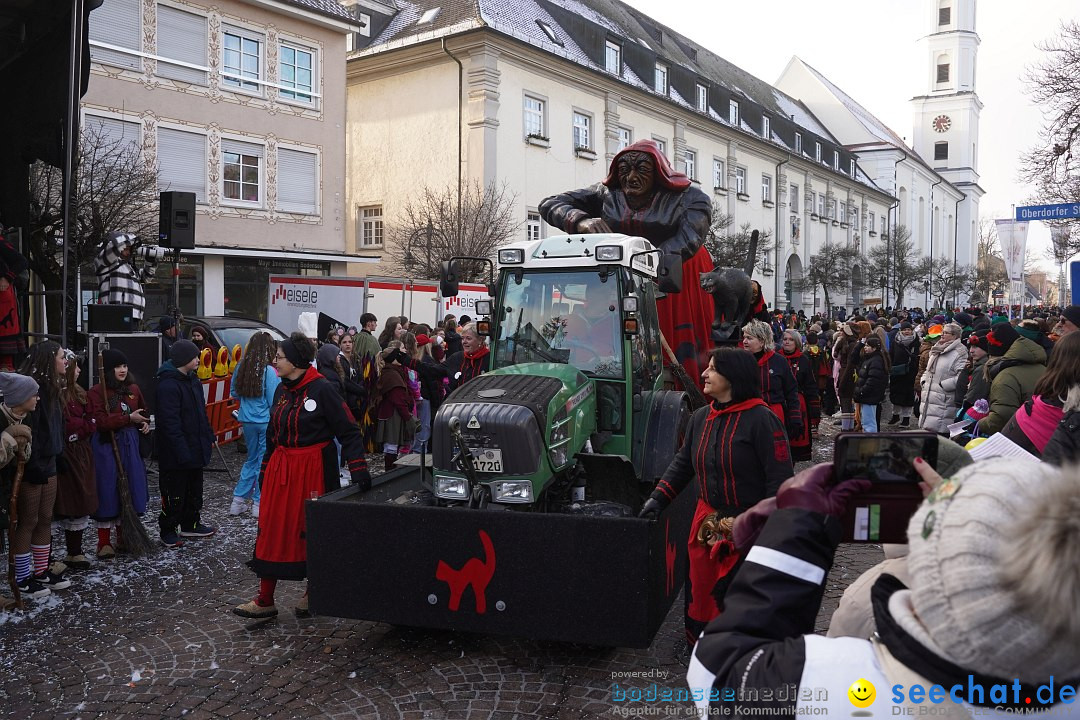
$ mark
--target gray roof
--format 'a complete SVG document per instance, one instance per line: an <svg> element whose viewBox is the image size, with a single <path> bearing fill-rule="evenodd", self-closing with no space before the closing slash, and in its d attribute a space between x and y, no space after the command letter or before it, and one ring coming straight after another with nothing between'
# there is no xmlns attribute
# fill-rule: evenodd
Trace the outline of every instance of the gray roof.
<svg viewBox="0 0 1080 720"><path fill-rule="evenodd" d="M291 4L313 12L335 18L335 19L344 20L355 22L355 18L349 11L336 0L286 0Z"/></svg>
<svg viewBox="0 0 1080 720"><path fill-rule="evenodd" d="M694 83L703 81L710 86L710 106L707 116L717 123L726 124L728 99L739 100L741 113L738 131L760 138L761 113L767 113L773 121L769 141L793 153L795 131L803 134L803 159L813 160L814 139L842 150L841 172L846 171L849 152L801 101L788 95L619 0L398 0L399 11L358 56L364 56L485 26L574 63L607 74L603 56L604 38L617 39L623 46L623 61L619 79L643 92L659 95L653 86L653 68L656 61L669 65L672 79L665 99L695 113ZM873 181L859 168L854 180L880 191ZM434 20L419 26L417 22L426 10L440 8ZM552 30L554 39L548 35L542 24Z"/></svg>

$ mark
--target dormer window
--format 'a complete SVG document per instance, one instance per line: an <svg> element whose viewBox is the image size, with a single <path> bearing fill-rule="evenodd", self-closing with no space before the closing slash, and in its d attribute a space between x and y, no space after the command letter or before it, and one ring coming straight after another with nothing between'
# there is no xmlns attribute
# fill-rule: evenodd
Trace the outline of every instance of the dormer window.
<svg viewBox="0 0 1080 720"><path fill-rule="evenodd" d="M667 66L661 63L656 63L655 68L655 78L654 87L655 91L666 96L668 93L668 70Z"/></svg>
<svg viewBox="0 0 1080 720"><path fill-rule="evenodd" d="M606 70L611 73L617 75L621 74L621 46L617 43L611 41L607 41L606 45L605 66Z"/></svg>
<svg viewBox="0 0 1080 720"><path fill-rule="evenodd" d="M696 87L697 95L697 110L700 112L708 112L708 90L707 86L698 83Z"/></svg>
<svg viewBox="0 0 1080 720"><path fill-rule="evenodd" d="M771 125L769 116L763 116L762 121L762 137L767 140L771 139Z"/></svg>
<svg viewBox="0 0 1080 720"><path fill-rule="evenodd" d="M441 7L437 7L426 10L419 19L416 24L419 25L428 24L434 21L441 11Z"/></svg>
<svg viewBox="0 0 1080 720"><path fill-rule="evenodd" d="M732 99L729 103L729 123L733 126L739 126L739 103Z"/></svg>

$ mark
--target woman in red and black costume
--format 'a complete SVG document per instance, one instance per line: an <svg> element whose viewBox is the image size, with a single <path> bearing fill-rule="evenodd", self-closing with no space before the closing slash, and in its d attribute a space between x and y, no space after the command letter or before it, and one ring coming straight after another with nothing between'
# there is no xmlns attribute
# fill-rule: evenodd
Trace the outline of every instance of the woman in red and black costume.
<svg viewBox="0 0 1080 720"><path fill-rule="evenodd" d="M789 438L799 437L803 430L803 415L800 405L795 375L787 361L773 350L774 346L772 328L764 322L753 320L742 328L742 345L744 350L750 352L757 361L760 373L761 396L780 420L787 432Z"/></svg>
<svg viewBox="0 0 1080 720"><path fill-rule="evenodd" d="M615 154L605 181L589 187L552 196L541 202L539 209L546 222L569 233L621 233L645 238L664 253L681 255L683 263L682 292L657 299L660 328L679 361L692 378L699 376L706 363L714 311L713 299L700 287L699 274L713 271L714 264L702 244L711 224L712 201L683 174L674 171L653 140L641 140Z"/></svg>
<svg viewBox="0 0 1080 720"><path fill-rule="evenodd" d="M254 556L247 564L260 578L259 594L255 599L234 608L234 613L246 618L265 618L277 615L274 594L278 580L302 580L306 578L305 501L340 487L337 452L333 439L340 441L353 483L364 489L370 488L371 480L365 459L362 435L344 400L331 383L312 366L316 351L311 341L300 332L280 342L273 363L282 381L276 390L266 435L266 449L260 476L261 492L260 511ZM308 613L307 591L295 608L298 615L302 616Z"/></svg>
<svg viewBox="0 0 1080 720"><path fill-rule="evenodd" d="M812 459L812 441L820 420L821 408L817 379L810 357L803 354L802 339L798 330L790 329L783 332L781 343L781 354L788 362L796 380L802 423L801 432L789 438L793 459L799 461Z"/></svg>
<svg viewBox="0 0 1080 720"><path fill-rule="evenodd" d="M724 594L740 559L730 539L718 542L710 547L699 540L699 530L703 523L737 516L761 500L775 495L782 482L794 474L786 434L779 420L761 398L759 372L752 356L733 346L711 350L709 363L702 375L705 394L712 400L709 405L698 409L691 417L682 446L644 505L640 517L656 518L692 481L696 482L698 499L688 541L689 575L685 591L685 624L688 642L692 645L706 625L722 611Z"/></svg>
<svg viewBox="0 0 1080 720"><path fill-rule="evenodd" d="M477 332L475 323L469 323L461 330L460 335L462 350L451 354L445 361L449 383L449 387L451 391L488 370L490 361L489 349Z"/></svg>

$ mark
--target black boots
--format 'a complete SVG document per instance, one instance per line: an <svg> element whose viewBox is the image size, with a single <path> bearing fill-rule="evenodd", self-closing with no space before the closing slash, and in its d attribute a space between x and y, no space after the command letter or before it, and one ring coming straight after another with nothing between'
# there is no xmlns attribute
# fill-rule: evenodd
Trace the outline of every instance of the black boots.
<svg viewBox="0 0 1080 720"><path fill-rule="evenodd" d="M384 453L384 471L388 472L396 467L397 454Z"/></svg>
<svg viewBox="0 0 1080 720"><path fill-rule="evenodd" d="M904 417L900 422L900 427L906 429L910 427L910 422L911 418L910 417Z"/></svg>
<svg viewBox="0 0 1080 720"><path fill-rule="evenodd" d="M892 425L898 424L900 421L900 417L898 413L894 413L890 419L888 420L887 424Z"/></svg>

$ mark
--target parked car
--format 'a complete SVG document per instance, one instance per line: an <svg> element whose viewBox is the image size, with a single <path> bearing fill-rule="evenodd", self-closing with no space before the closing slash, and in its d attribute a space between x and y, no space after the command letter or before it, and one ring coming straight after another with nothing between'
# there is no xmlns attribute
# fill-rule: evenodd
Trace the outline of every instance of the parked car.
<svg viewBox="0 0 1080 720"><path fill-rule="evenodd" d="M190 326L195 325L201 325L209 330L213 344L231 349L238 344L245 349L248 341L253 334L260 331L268 332L277 341L283 340L286 336L278 329L264 322L250 318L231 316L185 316L181 322L181 330L185 338L190 337Z"/></svg>

